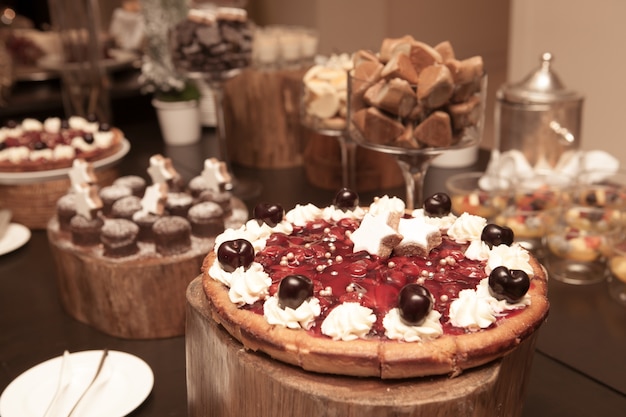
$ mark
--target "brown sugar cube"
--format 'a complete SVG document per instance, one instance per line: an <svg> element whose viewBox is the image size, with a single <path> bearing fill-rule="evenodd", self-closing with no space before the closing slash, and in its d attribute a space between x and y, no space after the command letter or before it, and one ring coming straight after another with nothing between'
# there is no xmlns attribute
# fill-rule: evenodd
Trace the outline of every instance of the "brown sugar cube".
<svg viewBox="0 0 626 417"><path fill-rule="evenodd" d="M379 59L372 51L361 49L356 52L352 55L352 59L353 67L357 67L364 62L371 62L380 63Z"/></svg>
<svg viewBox="0 0 626 417"><path fill-rule="evenodd" d="M411 125L407 125L402 135L398 136L393 143L394 147L395 146L401 147L409 149L416 149L420 148L420 145L414 137L413 134L413 128Z"/></svg>
<svg viewBox="0 0 626 417"><path fill-rule="evenodd" d="M399 122L390 118L374 107L370 107L360 110L353 116L353 121L368 142L382 144L388 144L392 142L404 132L404 126Z"/></svg>
<svg viewBox="0 0 626 417"><path fill-rule="evenodd" d="M412 111L416 104L416 96L408 81L397 78L386 81L382 80L375 84L366 91L364 97L365 101L370 104L384 110L401 117L405 117Z"/></svg>
<svg viewBox="0 0 626 417"><path fill-rule="evenodd" d="M447 107L450 114L452 122L452 126L454 130L459 130L469 126L473 126L478 123L480 115L480 98L474 94L468 101L462 103L452 104Z"/></svg>
<svg viewBox="0 0 626 417"><path fill-rule="evenodd" d="M387 38L383 39L379 55L381 62L385 63L389 61L394 54L400 53L409 54L412 44L417 41L410 35L406 35L400 38Z"/></svg>
<svg viewBox="0 0 626 417"><path fill-rule="evenodd" d="M418 75L413 66L407 54L395 54L387 63L382 70L381 75L387 79L398 78L405 80L411 84L416 85L418 82Z"/></svg>
<svg viewBox="0 0 626 417"><path fill-rule="evenodd" d="M417 92L417 99L425 106L429 108L437 108L447 103L450 99L454 91L454 84L452 75L449 69L444 65L433 65L426 68L420 73Z"/></svg>
<svg viewBox="0 0 626 417"><path fill-rule="evenodd" d="M446 112L440 111L435 111L430 115L421 123L417 125L413 131L413 134L417 141L427 146L436 147L449 147L452 143L452 132L450 120L450 116Z"/></svg>
<svg viewBox="0 0 626 417"><path fill-rule="evenodd" d="M462 60L453 59L446 62L446 65L452 74L455 84L466 84L474 82L481 78L484 72L484 64L481 56L475 56L473 57Z"/></svg>
<svg viewBox="0 0 626 417"><path fill-rule="evenodd" d="M455 54L452 45L449 41L444 41L434 46L434 48L441 56L444 63L452 59L455 59Z"/></svg>
<svg viewBox="0 0 626 417"><path fill-rule="evenodd" d="M411 44L409 56L410 60L418 75L422 72L423 69L435 64L441 64L443 61L441 55L432 47L422 42L416 41Z"/></svg>

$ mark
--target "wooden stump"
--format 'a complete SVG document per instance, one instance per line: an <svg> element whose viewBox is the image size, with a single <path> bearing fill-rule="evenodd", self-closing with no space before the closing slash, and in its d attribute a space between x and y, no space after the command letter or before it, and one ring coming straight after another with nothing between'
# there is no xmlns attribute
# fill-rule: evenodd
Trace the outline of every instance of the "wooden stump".
<svg viewBox="0 0 626 417"><path fill-rule="evenodd" d="M0 184L0 208L8 208L13 212L12 221L22 224L31 229L45 229L49 221L56 213L56 204L58 199L67 193L71 184L69 178L43 180L31 183L9 184ZM109 185L119 176L116 168L112 167L95 171L99 186Z"/></svg>
<svg viewBox="0 0 626 417"><path fill-rule="evenodd" d="M261 168L288 168L302 165L303 158L302 133L304 129L300 122L299 105L302 86L302 78L307 69L264 71L250 68L244 70L238 75L225 83L223 106L229 156L233 162L246 166Z"/></svg>
<svg viewBox="0 0 626 417"><path fill-rule="evenodd" d="M528 373L531 365L536 335L531 336L514 351L503 359L466 372L455 378L445 376L392 380L335 376L308 372L272 359L263 354L247 351L212 319L201 283L201 277L197 277L187 288L186 355L187 375L188 409L189 417L250 417L336 416L349 417L431 417L464 416L487 417L497 416L515 417L521 415Z"/></svg>
<svg viewBox="0 0 626 417"><path fill-rule="evenodd" d="M148 339L163 338L183 335L185 328L185 294L187 286L199 272L204 257L210 248L168 257L138 257L130 260L126 258L117 259L95 256L90 249L76 248L67 242L68 236L63 239L56 220L52 220L48 228L48 237L57 272L57 282L62 305L70 316L107 334L121 338L134 339Z"/></svg>

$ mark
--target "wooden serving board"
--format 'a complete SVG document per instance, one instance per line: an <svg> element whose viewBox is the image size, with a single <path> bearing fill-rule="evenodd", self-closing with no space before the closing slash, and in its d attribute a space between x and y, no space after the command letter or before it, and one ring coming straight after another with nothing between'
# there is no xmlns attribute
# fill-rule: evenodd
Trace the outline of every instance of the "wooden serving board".
<svg viewBox="0 0 626 417"><path fill-rule="evenodd" d="M535 344L536 333L505 358L466 372L455 378L443 376L394 380L347 377L312 373L274 360L263 354L247 351L212 319L201 283L201 276L190 283L186 293L187 303L186 346L188 409L189 417L291 417L295 416L390 417L394 416L415 417L473 416L477 417L520 416Z"/></svg>

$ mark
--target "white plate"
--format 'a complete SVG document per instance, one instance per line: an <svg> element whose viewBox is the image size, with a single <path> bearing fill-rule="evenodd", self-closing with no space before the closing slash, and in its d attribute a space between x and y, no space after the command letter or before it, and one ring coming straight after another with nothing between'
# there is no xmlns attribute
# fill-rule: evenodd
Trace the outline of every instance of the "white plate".
<svg viewBox="0 0 626 417"><path fill-rule="evenodd" d="M41 171L25 172L18 172L0 173L0 184L9 184L11 185L29 183L66 178L67 178L71 167L58 169ZM123 139L121 148L115 153L105 158L92 162L93 169L103 169L113 165L123 158L130 151L130 144L127 139Z"/></svg>
<svg viewBox="0 0 626 417"><path fill-rule="evenodd" d="M77 411L77 417L121 417L127 415L141 404L152 390L154 378L151 368L141 359L128 353L110 350L99 379L82 401ZM9 384L0 397L0 416L5 417L42 417L56 390L62 362L62 355L44 362L24 372ZM73 376L64 396L59 398L59 411L70 410L72 405L89 383L95 372L102 354L100 350L75 352L68 356Z"/></svg>
<svg viewBox="0 0 626 417"><path fill-rule="evenodd" d="M14 223L10 223L5 234L0 240L0 255L3 255L13 251L19 248L28 242L31 236L30 230L26 227L20 224Z"/></svg>

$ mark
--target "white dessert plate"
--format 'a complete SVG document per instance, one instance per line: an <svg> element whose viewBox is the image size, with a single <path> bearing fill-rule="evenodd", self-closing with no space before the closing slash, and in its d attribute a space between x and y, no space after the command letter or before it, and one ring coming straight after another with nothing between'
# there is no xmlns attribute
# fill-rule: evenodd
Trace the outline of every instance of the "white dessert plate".
<svg viewBox="0 0 626 417"><path fill-rule="evenodd" d="M14 172L0 173L0 184L5 184L12 185L37 182L57 179L68 178L68 174L71 167L58 169L41 171L23 172ZM121 160L130 150L130 144L128 140L124 138L122 141L122 146L117 152L105 158L92 162L93 169L103 169L112 166Z"/></svg>
<svg viewBox="0 0 626 417"><path fill-rule="evenodd" d="M10 223L4 235L0 240L0 256L11 252L21 247L27 243L30 239L31 235L31 231L26 226L16 223Z"/></svg>
<svg viewBox="0 0 626 417"><path fill-rule="evenodd" d="M121 417L127 415L141 404L152 390L154 378L151 368L141 359L128 353L117 351L110 351L98 380L81 402L77 411L83 417ZM5 417L42 417L56 391L63 356L58 356L27 370L10 383L0 397L0 416ZM69 410L90 382L98 366L102 354L101 350L75 352L68 356L72 377L71 381L56 404L59 411Z"/></svg>

